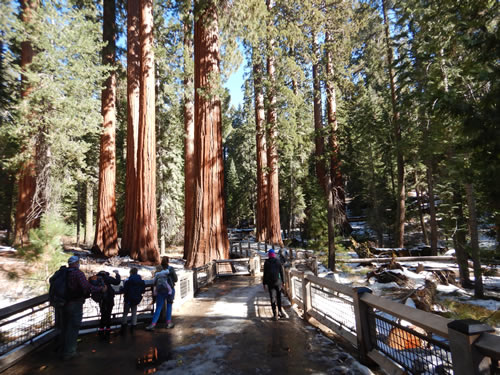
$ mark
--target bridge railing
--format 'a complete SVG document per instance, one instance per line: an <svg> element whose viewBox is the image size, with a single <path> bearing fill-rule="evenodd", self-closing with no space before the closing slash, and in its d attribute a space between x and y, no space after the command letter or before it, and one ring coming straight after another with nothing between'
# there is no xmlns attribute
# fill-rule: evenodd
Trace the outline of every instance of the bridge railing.
<svg viewBox="0 0 500 375"><path fill-rule="evenodd" d="M500 337L489 333L494 330L488 326L472 320L454 321L373 295L368 288L351 288L328 279L321 278L288 268L285 273L286 291L291 301L301 309L305 320L314 319L346 339L356 348L363 362L374 361L391 374L456 374L460 375L481 374L498 374L498 362L500 358Z"/></svg>

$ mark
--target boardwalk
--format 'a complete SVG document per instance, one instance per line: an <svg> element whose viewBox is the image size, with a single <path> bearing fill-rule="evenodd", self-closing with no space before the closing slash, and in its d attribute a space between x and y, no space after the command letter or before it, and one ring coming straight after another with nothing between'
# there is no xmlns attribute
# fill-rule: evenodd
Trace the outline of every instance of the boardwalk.
<svg viewBox="0 0 500 375"><path fill-rule="evenodd" d="M100 342L94 334L82 336L79 345L80 356L68 362L60 362L50 346L38 351L4 373L8 375L48 374L55 375L118 375L156 373L163 374L361 374L369 372L341 350L336 344L325 338L312 327L304 323L288 305L286 310L290 318L276 322L271 320L272 314L267 293L252 277L234 277L229 279L219 279L214 285L198 294L194 300L185 304L179 313L174 314L175 329L158 329L153 333L138 329L135 333L126 335L114 334L110 343ZM150 352L155 347L158 353L158 362L144 368L137 368L137 359Z"/></svg>

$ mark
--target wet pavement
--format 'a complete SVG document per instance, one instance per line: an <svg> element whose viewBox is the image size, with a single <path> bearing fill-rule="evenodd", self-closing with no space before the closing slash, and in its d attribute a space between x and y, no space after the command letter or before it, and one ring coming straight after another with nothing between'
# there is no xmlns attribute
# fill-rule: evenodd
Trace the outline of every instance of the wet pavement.
<svg viewBox="0 0 500 375"><path fill-rule="evenodd" d="M117 331L113 333L109 342L102 342L95 333L81 336L78 346L79 356L63 363L53 351L53 345L49 345L29 355L16 365L5 371L5 375L49 374L58 375L83 375L190 374L363 374L370 373L332 341L319 334L315 328L303 322L294 311L286 299L285 308L289 318L273 322L268 293L264 291L259 279L241 276L217 280L214 284L198 293L195 299L184 304L173 318L176 325L173 329L158 328L153 332L145 331L142 327L123 335Z"/></svg>

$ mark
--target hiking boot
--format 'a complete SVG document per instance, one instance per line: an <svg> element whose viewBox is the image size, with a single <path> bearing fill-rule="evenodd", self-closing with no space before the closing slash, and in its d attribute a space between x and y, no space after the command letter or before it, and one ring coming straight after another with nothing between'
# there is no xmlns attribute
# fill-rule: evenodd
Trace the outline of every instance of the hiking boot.
<svg viewBox="0 0 500 375"><path fill-rule="evenodd" d="M175 324L171 322L169 322L168 324L167 322L166 328L170 329L173 328L174 328Z"/></svg>
<svg viewBox="0 0 500 375"><path fill-rule="evenodd" d="M135 325L131 325L130 327L130 331L132 334L135 330L136 326Z"/></svg>
<svg viewBox="0 0 500 375"><path fill-rule="evenodd" d="M283 319L287 317L285 313L283 312L279 312L279 314L278 314L280 319Z"/></svg>
<svg viewBox="0 0 500 375"><path fill-rule="evenodd" d="M151 324L144 329L148 331L152 331L154 330L156 325L152 324Z"/></svg>
<svg viewBox="0 0 500 375"><path fill-rule="evenodd" d="M272 319L274 321L278 321L278 319L279 319L277 315L274 315Z"/></svg>

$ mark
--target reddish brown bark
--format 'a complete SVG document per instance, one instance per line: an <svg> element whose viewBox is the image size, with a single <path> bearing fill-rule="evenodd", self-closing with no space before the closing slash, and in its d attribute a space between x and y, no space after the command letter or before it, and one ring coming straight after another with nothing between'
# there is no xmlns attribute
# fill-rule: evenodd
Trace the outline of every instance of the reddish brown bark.
<svg viewBox="0 0 500 375"><path fill-rule="evenodd" d="M191 245L192 237L194 211L195 183L195 172L194 125L193 81L192 68L193 43L192 36L193 27L191 18L192 14L191 0L186 0L183 5L185 6L183 19L184 35L184 105L183 111L184 113L184 126L185 130L184 149L185 163L184 167L185 177L184 194L185 194L184 243L184 259L187 259L188 253Z"/></svg>
<svg viewBox="0 0 500 375"><path fill-rule="evenodd" d="M267 72L269 81L267 123L267 151L268 173L268 209L267 214L268 228L268 242L275 245L283 246L281 231L279 204L278 154L276 142L278 133L277 128L276 94L275 79L275 61L273 53L274 47L274 41L271 37L268 42L269 44L267 63ZM269 13L273 6L273 0L267 0L266 2Z"/></svg>
<svg viewBox="0 0 500 375"><path fill-rule="evenodd" d="M345 201L344 182L341 167L340 150L338 142L338 123L336 115L336 90L333 81L334 77L331 53L327 50L326 57L326 69L327 73L326 88L327 117L330 134L329 142L330 154L330 175L332 180L336 220L344 230L348 230L349 225L347 220L345 206ZM326 41L330 42L329 34L327 32Z"/></svg>
<svg viewBox="0 0 500 375"><path fill-rule="evenodd" d="M323 123L322 112L321 92L320 83L320 78L318 73L319 67L319 63L315 62L312 67L313 83L313 108L314 118L315 140L315 162L316 176L321 187L325 193L327 188L324 149ZM314 40L315 36L313 36L313 51L316 58L319 58L318 54L316 41Z"/></svg>
<svg viewBox="0 0 500 375"><path fill-rule="evenodd" d="M406 194L405 191L405 178L404 161L402 147L402 141L400 119L400 115L397 106L397 97L395 83L395 77L393 69L393 53L389 37L389 27L385 1L383 0L382 4L387 51L388 70L389 74L389 80L391 91L391 99L393 114L393 124L397 165L397 204L396 227L395 234L397 247L404 247L404 241L405 207Z"/></svg>
<svg viewBox="0 0 500 375"><path fill-rule="evenodd" d="M264 97L262 83L262 64L259 57L254 55L253 71L254 87L255 119L256 127L256 142L257 164L257 213L256 218L257 236L257 240L263 242L267 240L267 215L268 183L266 170L267 168L267 149L266 142L265 119Z"/></svg>
<svg viewBox="0 0 500 375"><path fill-rule="evenodd" d="M127 4L127 110L127 138L126 161L125 210L123 232L121 244L121 254L128 255L132 250L133 233L135 228L135 207L136 193L137 171L137 152L139 121L140 93L140 76L141 72L140 61L140 0L129 0Z"/></svg>
<svg viewBox="0 0 500 375"><path fill-rule="evenodd" d="M34 220L30 216L31 211L36 189L36 178L35 165L34 161L36 157L35 147L33 147L33 153L23 165L20 171L18 181L18 199L16 209L14 244L22 246L28 242L28 231L38 225L38 220ZM34 54L32 46L28 40L21 43L21 67L22 71L26 70L28 65L31 64ZM38 5L38 1L21 0L22 19L24 23L29 24L31 17L31 13ZM27 97L31 91L25 76L23 74L22 78L21 95L23 99Z"/></svg>
<svg viewBox="0 0 500 375"><path fill-rule="evenodd" d="M144 262L159 263L159 251L157 233L156 188L156 148L155 125L155 75L153 41L153 0L141 0L141 23L140 27L141 57L140 109L137 155L137 178L135 206L135 227L132 244L131 257Z"/></svg>
<svg viewBox="0 0 500 375"><path fill-rule="evenodd" d="M215 0L195 2L194 52L195 88L195 133L196 175L193 234L193 240L188 254L186 266L190 268L200 266L214 259L227 259L229 255L229 244L224 212L225 208L223 184L224 179L222 150L221 117L221 103L218 94L219 61L218 18Z"/></svg>
<svg viewBox="0 0 500 375"><path fill-rule="evenodd" d="M116 74L113 70L106 80L101 99L101 109L103 117L103 132L101 136L100 149L98 205L96 224L96 233L94 241L93 250L95 253L110 257L118 254L116 211L116 200L115 196L116 174L115 139L116 117ZM103 50L103 63L107 64L114 65L115 61L115 41L116 35L115 12L115 4L114 0L104 0L103 7L103 40L107 42L106 46Z"/></svg>

